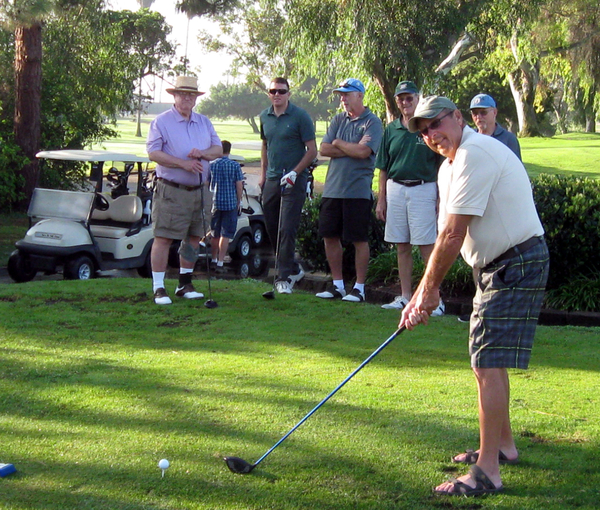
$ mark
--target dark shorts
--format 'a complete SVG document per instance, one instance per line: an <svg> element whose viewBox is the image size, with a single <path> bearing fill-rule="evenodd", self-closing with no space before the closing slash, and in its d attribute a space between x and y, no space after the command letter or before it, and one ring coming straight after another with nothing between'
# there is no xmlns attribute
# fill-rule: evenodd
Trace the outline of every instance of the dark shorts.
<svg viewBox="0 0 600 510"><path fill-rule="evenodd" d="M339 238L347 242L368 242L368 235L371 216L372 203L372 199L347 199L323 198L320 206L319 223L319 235L325 238Z"/></svg>
<svg viewBox="0 0 600 510"><path fill-rule="evenodd" d="M226 237L230 239L234 239L237 228L238 214L237 208L232 210L226 211L217 210L212 212L211 227L212 234L214 238Z"/></svg>
<svg viewBox="0 0 600 510"><path fill-rule="evenodd" d="M479 274L470 327L469 349L472 368L517 368L524 369L528 367L536 327L544 295L549 267L549 257L546 242L542 238L540 243L513 258L489 265L481 269Z"/></svg>
<svg viewBox="0 0 600 510"><path fill-rule="evenodd" d="M188 191L166 185L159 180L154 192L152 208L152 219L154 236L170 239L185 239L190 236L204 236L205 230L202 221L202 199L201 190Z"/></svg>

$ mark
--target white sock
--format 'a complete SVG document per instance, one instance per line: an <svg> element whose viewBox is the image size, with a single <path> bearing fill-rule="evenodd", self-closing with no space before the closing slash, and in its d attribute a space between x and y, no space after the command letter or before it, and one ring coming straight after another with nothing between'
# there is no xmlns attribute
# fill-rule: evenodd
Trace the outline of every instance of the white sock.
<svg viewBox="0 0 600 510"><path fill-rule="evenodd" d="M224 262L222 261L217 261L217 267L222 267L224 266Z"/></svg>
<svg viewBox="0 0 600 510"><path fill-rule="evenodd" d="M218 263L218 259L214 258L215 259L211 259L211 263L215 263L216 264Z"/></svg>
<svg viewBox="0 0 600 510"><path fill-rule="evenodd" d="M153 270L152 274L153 282L153 289L154 293L157 289L161 288L164 288L164 284L165 272L154 272Z"/></svg>
<svg viewBox="0 0 600 510"><path fill-rule="evenodd" d="M333 280L333 283L336 288L342 290L345 288L343 279L341 280Z"/></svg>
<svg viewBox="0 0 600 510"><path fill-rule="evenodd" d="M180 267L180 269L179 273L182 274L186 274L191 273L193 272L193 268L186 268Z"/></svg>
<svg viewBox="0 0 600 510"><path fill-rule="evenodd" d="M362 295L363 293L364 295L364 290L365 284L363 283L364 284L355 283L354 288L358 289Z"/></svg>

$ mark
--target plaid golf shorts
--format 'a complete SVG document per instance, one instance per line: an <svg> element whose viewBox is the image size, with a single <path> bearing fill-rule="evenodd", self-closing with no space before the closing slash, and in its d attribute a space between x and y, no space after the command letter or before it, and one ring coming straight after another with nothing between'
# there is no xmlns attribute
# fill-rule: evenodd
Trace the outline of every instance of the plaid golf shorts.
<svg viewBox="0 0 600 510"><path fill-rule="evenodd" d="M493 263L481 269L478 279L476 294L473 301L473 313L470 326L469 349L472 368L528 368L535 331L543 299L549 268L549 256L545 241L540 237L540 243L512 258Z"/></svg>

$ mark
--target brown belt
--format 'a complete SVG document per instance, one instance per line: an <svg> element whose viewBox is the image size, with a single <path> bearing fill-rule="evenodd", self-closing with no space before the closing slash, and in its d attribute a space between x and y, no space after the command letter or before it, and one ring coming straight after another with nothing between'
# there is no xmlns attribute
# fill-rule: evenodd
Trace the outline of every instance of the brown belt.
<svg viewBox="0 0 600 510"><path fill-rule="evenodd" d="M196 186L189 186L173 182L168 180L161 177L159 177L158 180L169 186L177 188L186 190L187 191L194 191L199 189L203 186L200 185Z"/></svg>
<svg viewBox="0 0 600 510"><path fill-rule="evenodd" d="M539 236L535 236L509 249L492 261L489 265L496 264L504 260L507 260L513 258L535 246L543 240L543 237Z"/></svg>

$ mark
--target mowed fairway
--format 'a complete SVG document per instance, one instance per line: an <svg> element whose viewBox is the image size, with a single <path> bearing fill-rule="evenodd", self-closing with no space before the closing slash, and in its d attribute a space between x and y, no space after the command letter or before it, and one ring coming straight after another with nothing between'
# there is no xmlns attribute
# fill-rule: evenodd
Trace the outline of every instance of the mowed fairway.
<svg viewBox="0 0 600 510"><path fill-rule="evenodd" d="M512 372L512 417L522 464L503 468L505 494L473 500L434 498L430 489L450 475L463 474L467 469L450 463L450 455L477 445L476 393L466 353L467 326L448 315L412 332L404 332L249 475L243 476L230 473L221 457L232 454L254 462L395 331L398 315L370 304L325 303L302 291L267 302L260 295L271 287L255 281L214 281L213 296L220 308L208 311L201 302L177 301L170 307L156 307L150 300L149 280L104 278L90 281L48 281L0 285L0 462L14 463L19 473L0 479L0 509L412 509L451 508L556 510L597 508L600 497L599 352L599 329L539 327L531 370ZM163 479L156 463L164 457L172 463ZM197 286L206 292L205 281Z"/></svg>

